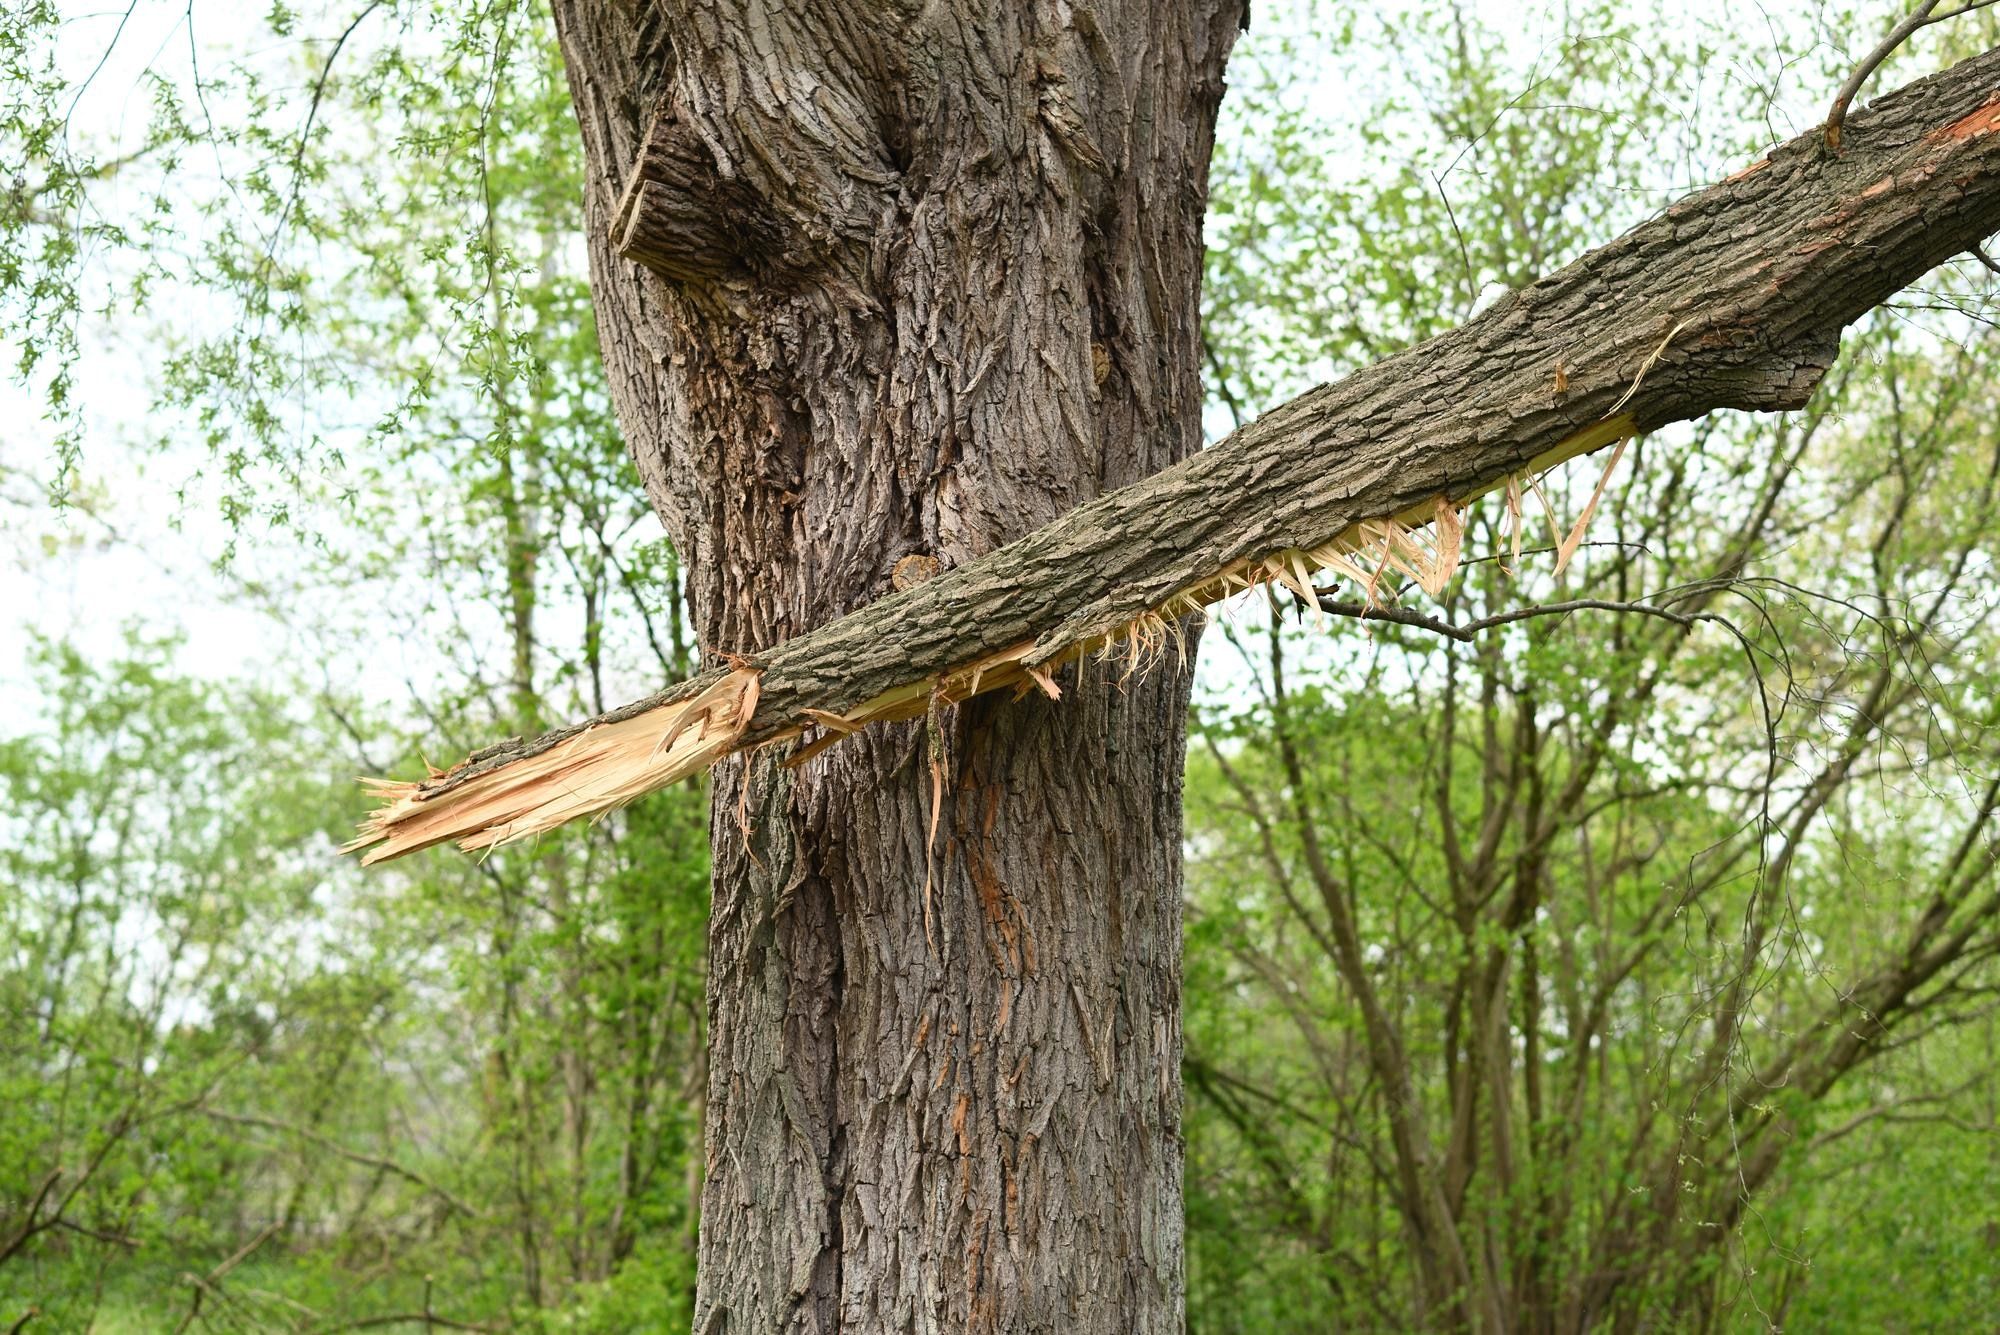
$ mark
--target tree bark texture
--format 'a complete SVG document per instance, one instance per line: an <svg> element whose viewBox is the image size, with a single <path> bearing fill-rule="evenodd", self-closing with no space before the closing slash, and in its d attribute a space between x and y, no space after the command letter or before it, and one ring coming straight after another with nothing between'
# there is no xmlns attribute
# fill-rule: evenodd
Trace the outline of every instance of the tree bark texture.
<svg viewBox="0 0 2000 1335"><path fill-rule="evenodd" d="M1242 17L1240 3L1066 3L555 0L556 18L589 163L587 208L596 312L619 417L650 495L686 565L693 618L705 656L761 655L883 598L896 572L959 567L1189 455L1199 443L1198 300L1206 177L1224 62ZM1180 802L1185 674L1155 673L1117 689L1098 668L1055 703L977 700L866 734L790 769L770 754L721 763L714 786L710 1086L697 1331L1179 1331L1181 1323Z"/></svg>

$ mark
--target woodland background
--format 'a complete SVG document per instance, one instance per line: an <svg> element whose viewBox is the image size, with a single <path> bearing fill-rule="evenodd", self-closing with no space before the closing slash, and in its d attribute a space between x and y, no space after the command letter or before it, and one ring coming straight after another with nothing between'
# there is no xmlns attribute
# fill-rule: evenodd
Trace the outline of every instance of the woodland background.
<svg viewBox="0 0 2000 1335"><path fill-rule="evenodd" d="M155 23L9 0L1 43L0 313L16 383L0 406L0 1328L37 1330L686 1329L702 1157L707 811L693 786L483 860L435 853L364 874L333 852L364 807L354 774L399 774L611 704L691 669L675 563L626 460L602 385L579 244L576 134L545 14L527 0L406 0ZM1465 570L1440 600L1385 585L1382 599L1453 625L1579 598L1673 608L1535 615L1463 636L1240 600L1205 637L1187 776L1188 1327L1198 1333L1410 1329L1414 1280L1451 1234L1501 1308L1546 1329L1986 1330L2000 1306L2000 878L1995 878L2000 641L1993 544L2000 493L1999 273L1967 256L1862 324L1809 410L1676 427L1627 450L1568 568L1553 554L1604 470L1594 457L1471 511ZM1232 66L1211 206L1206 311L1211 431L1437 332L1809 125L1891 15L1824 5L1792 12L1582 3L1542 10L1265 3ZM1882 89L2000 40L1984 12L1924 35L1877 77ZM1422 1160L1442 1164L1442 1200L1406 1188Z"/></svg>

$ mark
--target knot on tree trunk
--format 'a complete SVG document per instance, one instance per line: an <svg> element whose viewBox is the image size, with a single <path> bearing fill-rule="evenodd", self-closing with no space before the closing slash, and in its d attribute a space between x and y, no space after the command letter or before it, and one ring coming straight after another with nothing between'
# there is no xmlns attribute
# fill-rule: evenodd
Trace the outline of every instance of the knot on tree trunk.
<svg viewBox="0 0 2000 1335"><path fill-rule="evenodd" d="M677 284L701 283L735 275L765 285L797 278L808 266L802 241L750 183L723 172L699 133L665 106L650 123L613 215L610 238L617 253Z"/></svg>

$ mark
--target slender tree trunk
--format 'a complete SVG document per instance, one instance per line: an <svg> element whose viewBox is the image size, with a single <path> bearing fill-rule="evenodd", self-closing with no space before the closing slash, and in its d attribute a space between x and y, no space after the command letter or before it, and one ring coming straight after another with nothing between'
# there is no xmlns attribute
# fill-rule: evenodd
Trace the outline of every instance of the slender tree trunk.
<svg viewBox="0 0 2000 1335"><path fill-rule="evenodd" d="M941 569L964 563L1183 457L1198 445L1200 231L1222 67L1243 14L1239 3L800 4L556 0L555 10L589 160L588 208L597 317L621 421L655 506L687 563L692 620L710 657L767 649ZM979 700L868 734L789 770L767 756L721 765L714 788L710 1078L697 1330L1172 1331L1181 1329L1180 862L1184 673L1117 677L1099 667L1064 674L1064 702Z"/></svg>

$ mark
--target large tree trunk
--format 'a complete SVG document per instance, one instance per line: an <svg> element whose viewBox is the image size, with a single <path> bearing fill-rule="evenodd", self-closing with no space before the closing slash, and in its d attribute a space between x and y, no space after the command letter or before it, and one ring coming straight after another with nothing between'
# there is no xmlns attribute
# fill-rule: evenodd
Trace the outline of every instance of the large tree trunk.
<svg viewBox="0 0 2000 1335"><path fill-rule="evenodd" d="M588 213L595 306L620 419L656 508L684 557L700 644L709 657L766 650L882 597L893 583L970 561L1197 447L1200 232L1220 74L1242 12L1238 3L871 4L556 0L557 19L589 160ZM791 770L761 757L721 765L714 788L710 1091L697 1330L1180 1330L1180 852L1184 674L1156 673L1119 689L1094 669L1058 705L974 701L861 737Z"/></svg>

